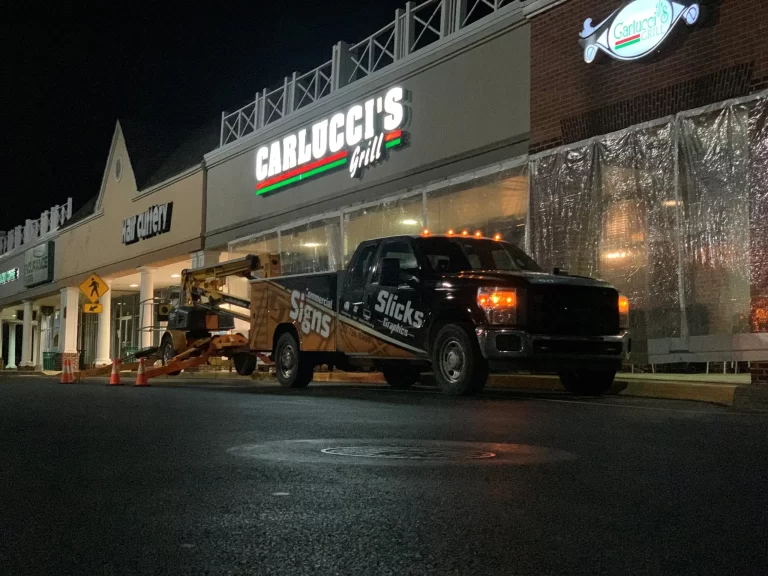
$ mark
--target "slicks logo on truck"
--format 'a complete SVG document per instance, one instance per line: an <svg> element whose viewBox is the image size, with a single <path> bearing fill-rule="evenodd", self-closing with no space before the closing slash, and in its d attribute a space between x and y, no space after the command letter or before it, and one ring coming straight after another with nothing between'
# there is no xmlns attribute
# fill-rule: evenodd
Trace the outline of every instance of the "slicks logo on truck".
<svg viewBox="0 0 768 576"><path fill-rule="evenodd" d="M378 295L375 310L397 321L405 324L410 327L417 329L423 327L424 313L413 308L410 301L402 302L398 302L398 296L392 294L385 290L381 290ZM392 322L387 318L385 318L382 325L392 333L397 333L404 336L409 336L410 334L406 326Z"/></svg>
<svg viewBox="0 0 768 576"><path fill-rule="evenodd" d="M303 294L296 290L291 292L291 311L288 316L293 320L298 321L302 331L305 335L311 332L317 332L321 337L326 338L330 335L331 323L332 317L307 302L307 299L314 300L325 303L326 301L320 297L310 292ZM329 308L332 303L328 302Z"/></svg>

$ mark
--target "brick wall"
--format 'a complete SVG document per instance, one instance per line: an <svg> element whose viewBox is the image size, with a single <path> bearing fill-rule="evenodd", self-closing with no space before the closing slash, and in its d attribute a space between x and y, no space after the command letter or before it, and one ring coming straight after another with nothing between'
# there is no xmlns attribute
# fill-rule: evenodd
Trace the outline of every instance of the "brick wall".
<svg viewBox="0 0 768 576"><path fill-rule="evenodd" d="M764 0L723 0L705 21L690 28L679 22L660 54L638 62L620 62L601 52L593 63L586 64L578 40L585 18L592 18L594 23L599 23L621 4L619 0L570 0L533 18L531 32L531 151L535 152L703 105L746 94L768 87L768 3Z"/></svg>

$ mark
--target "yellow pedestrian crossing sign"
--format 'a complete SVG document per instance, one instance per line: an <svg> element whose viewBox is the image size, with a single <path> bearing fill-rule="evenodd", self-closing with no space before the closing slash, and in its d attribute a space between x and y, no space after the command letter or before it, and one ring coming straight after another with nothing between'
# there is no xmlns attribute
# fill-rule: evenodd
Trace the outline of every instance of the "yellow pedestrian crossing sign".
<svg viewBox="0 0 768 576"><path fill-rule="evenodd" d="M105 282L96 274L93 274L83 282L79 287L81 291L90 302L96 303L103 295L107 293L109 289Z"/></svg>
<svg viewBox="0 0 768 576"><path fill-rule="evenodd" d="M95 314L99 314L103 313L103 305L99 303L91 303L87 304L82 308L85 313Z"/></svg>

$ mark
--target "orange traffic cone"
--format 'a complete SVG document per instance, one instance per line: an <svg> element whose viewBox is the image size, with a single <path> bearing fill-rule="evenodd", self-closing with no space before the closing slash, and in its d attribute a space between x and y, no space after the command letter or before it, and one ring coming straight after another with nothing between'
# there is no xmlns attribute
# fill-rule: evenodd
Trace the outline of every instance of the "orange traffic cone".
<svg viewBox="0 0 768 576"><path fill-rule="evenodd" d="M117 386L122 385L120 378L119 369L120 363L118 359L114 359L113 362L112 370L109 382L109 386Z"/></svg>
<svg viewBox="0 0 768 576"><path fill-rule="evenodd" d="M140 386L142 387L149 386L148 378L147 378L145 370L145 362L144 358L139 358L139 366L135 386L139 387Z"/></svg>
<svg viewBox="0 0 768 576"><path fill-rule="evenodd" d="M74 383L74 376L72 371L71 360L65 359L63 362L60 383L65 384L69 384Z"/></svg>

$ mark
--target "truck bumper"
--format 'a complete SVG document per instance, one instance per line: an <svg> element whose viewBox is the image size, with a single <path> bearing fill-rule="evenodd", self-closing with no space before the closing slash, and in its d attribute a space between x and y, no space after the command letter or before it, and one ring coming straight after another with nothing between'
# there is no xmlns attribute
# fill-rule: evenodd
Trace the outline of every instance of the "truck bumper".
<svg viewBox="0 0 768 576"><path fill-rule="evenodd" d="M519 330L498 328L478 327L476 333L482 355L488 360L491 371L500 372L517 369L528 369L548 371L577 368L588 369L619 369L631 350L631 337L627 331L616 335L592 337L538 335Z"/></svg>

